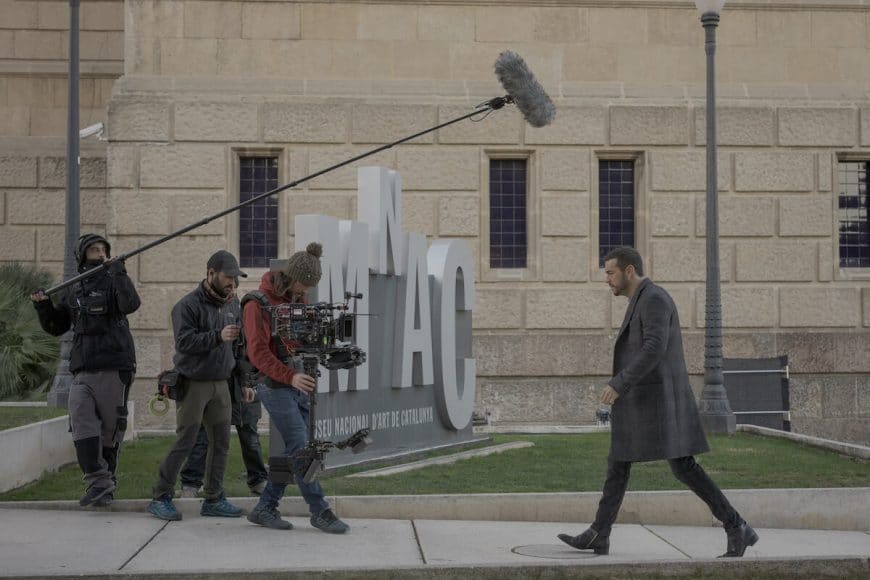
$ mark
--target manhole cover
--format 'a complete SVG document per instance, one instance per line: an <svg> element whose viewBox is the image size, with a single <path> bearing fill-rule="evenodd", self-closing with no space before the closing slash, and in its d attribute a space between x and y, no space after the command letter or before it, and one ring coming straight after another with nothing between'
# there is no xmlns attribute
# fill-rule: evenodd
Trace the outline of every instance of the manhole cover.
<svg viewBox="0 0 870 580"><path fill-rule="evenodd" d="M540 558L557 559L568 559L573 560L593 558L597 556L591 552L584 552L565 546L550 544L540 544L536 545L526 545L514 547L511 551L516 554L521 555Z"/></svg>

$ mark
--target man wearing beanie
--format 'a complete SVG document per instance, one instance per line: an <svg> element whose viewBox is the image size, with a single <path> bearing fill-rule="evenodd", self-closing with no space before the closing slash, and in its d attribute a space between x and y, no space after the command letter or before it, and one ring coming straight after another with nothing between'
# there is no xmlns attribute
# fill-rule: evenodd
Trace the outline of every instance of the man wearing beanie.
<svg viewBox="0 0 870 580"><path fill-rule="evenodd" d="M204 488L205 499L200 510L201 516L224 517L241 517L242 511L227 500L224 493L223 480L229 446L231 411L229 380L236 365L233 343L239 336L239 301L235 293L239 276L246 277L232 253L222 250L212 255L207 264L206 278L191 292L182 298L171 310L176 352L174 358L175 368L184 379L183 393L176 401L176 440L159 467L158 479L153 489L153 497L147 511L159 519L174 521L182 519L182 515L171 502L178 473L194 446L201 423L206 428L208 439L208 449ZM241 395L246 402L253 401L254 391L246 387Z"/></svg>
<svg viewBox="0 0 870 580"><path fill-rule="evenodd" d="M272 336L270 313L263 305L267 303L272 306L288 303L305 303L308 291L319 283L321 276L320 258L323 246L313 241L307 248L292 255L283 270L266 272L262 277L259 293L249 293L243 300L243 321L248 358L264 378L256 388L258 397L266 408L284 443L284 456L291 457L308 443L309 394L316 388L316 380L303 372L301 360L293 357L293 349L299 344ZM296 474L295 479L311 513L310 523L326 533L341 534L349 531L349 526L338 518L330 508L318 481L304 482L301 474ZM287 484L269 481L262 493L258 504L248 516L249 521L269 528L285 530L292 529L292 524L281 518L277 508Z"/></svg>

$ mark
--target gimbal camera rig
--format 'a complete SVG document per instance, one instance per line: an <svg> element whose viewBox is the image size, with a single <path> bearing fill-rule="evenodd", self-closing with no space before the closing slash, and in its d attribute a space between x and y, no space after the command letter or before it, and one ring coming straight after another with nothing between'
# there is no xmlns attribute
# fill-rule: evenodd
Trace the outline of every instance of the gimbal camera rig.
<svg viewBox="0 0 870 580"><path fill-rule="evenodd" d="M345 293L345 303L282 304L269 307L272 325L271 334L286 342L294 342L293 355L301 357L305 374L315 378L321 376L320 365L329 370L352 369L366 362L366 353L358 346L351 344L356 314L349 312L348 300L362 298L362 294ZM288 483L294 473L300 475L306 483L315 479L324 466L325 454L331 450L350 448L353 453L359 453L370 445L369 428L361 429L342 441L335 442L316 439L316 422L317 392L316 388L309 393L308 444L292 457L276 456L269 458L270 480L276 483Z"/></svg>

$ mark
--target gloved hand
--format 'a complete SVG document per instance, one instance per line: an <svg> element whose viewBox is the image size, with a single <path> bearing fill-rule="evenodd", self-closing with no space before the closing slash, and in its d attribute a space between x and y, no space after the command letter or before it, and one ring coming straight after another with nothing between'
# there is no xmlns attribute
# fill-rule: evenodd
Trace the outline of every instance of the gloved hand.
<svg viewBox="0 0 870 580"><path fill-rule="evenodd" d="M116 259L110 259L107 264L106 270L109 275L127 274L124 261Z"/></svg>

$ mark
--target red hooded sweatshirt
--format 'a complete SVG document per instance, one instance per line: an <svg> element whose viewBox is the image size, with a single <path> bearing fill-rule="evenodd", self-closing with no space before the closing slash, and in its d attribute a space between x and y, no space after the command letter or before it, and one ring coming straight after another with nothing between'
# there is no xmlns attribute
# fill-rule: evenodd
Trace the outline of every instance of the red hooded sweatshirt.
<svg viewBox="0 0 870 580"><path fill-rule="evenodd" d="M243 314L243 323L245 336L247 343L246 347L248 359L258 370L276 382L290 385L295 372L279 359L277 355L277 350L271 338L270 316L255 299L245 303ZM271 278L271 272L267 271L262 277L259 289L267 298L271 305L278 305L289 301L285 298L278 296L274 291Z"/></svg>

